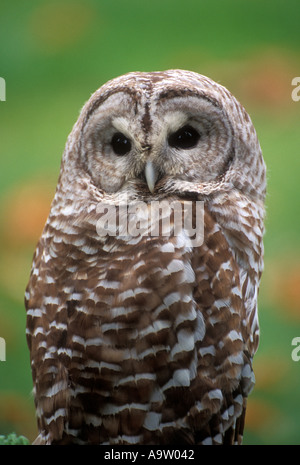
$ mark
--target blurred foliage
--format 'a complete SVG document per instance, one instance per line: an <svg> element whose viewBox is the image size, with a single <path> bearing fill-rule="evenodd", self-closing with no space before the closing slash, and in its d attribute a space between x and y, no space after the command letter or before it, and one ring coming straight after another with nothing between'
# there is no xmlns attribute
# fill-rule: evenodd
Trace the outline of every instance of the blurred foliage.
<svg viewBox="0 0 300 465"><path fill-rule="evenodd" d="M291 340L300 334L300 262L299 235L300 231L299 144L300 104L291 99L291 80L300 74L299 0L253 0L249 1L235 0L99 0L24 1L20 0L2 0L0 22L0 76L6 80L6 102L0 102L0 256L0 336L6 340L6 362L0 362L0 434L15 431L33 440L36 434L36 428L29 357L25 336L25 315L23 295L29 275L33 251L48 213L59 171L61 154L68 134L77 117L80 108L93 91L109 79L129 71L185 68L207 75L229 88L250 113L258 133L268 168L268 189L265 246L265 270L262 281L259 304L261 343L254 362L257 384L249 399L244 443L249 444L300 444L300 364L291 360Z"/></svg>
<svg viewBox="0 0 300 465"><path fill-rule="evenodd" d="M8 436L0 435L0 445L29 445L29 443L28 439L23 436L18 436L14 433L10 433L12 434L6 435Z"/></svg>

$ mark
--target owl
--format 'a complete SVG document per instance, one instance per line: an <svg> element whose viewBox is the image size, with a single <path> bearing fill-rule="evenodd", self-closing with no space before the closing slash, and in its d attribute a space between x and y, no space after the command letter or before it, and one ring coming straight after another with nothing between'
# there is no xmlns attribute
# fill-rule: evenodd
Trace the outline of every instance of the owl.
<svg viewBox="0 0 300 465"><path fill-rule="evenodd" d="M62 160L60 175L49 215L35 251L30 278L25 294L27 317L27 339L30 355L38 429L37 444L164 445L240 444L242 440L247 398L255 383L252 363L259 341L257 298L263 266L264 204L266 190L265 167L259 142L251 120L244 108L227 89L203 75L183 70L169 70L162 72L135 72L113 79L98 89L85 104L68 138ZM191 226L184 222L189 207ZM194 241L198 229L203 232L201 239Z"/></svg>

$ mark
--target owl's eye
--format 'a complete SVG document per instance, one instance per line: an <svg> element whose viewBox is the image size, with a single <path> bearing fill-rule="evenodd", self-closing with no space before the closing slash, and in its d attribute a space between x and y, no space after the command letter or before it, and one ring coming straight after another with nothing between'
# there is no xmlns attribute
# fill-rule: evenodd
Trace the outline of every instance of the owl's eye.
<svg viewBox="0 0 300 465"><path fill-rule="evenodd" d="M127 138L124 134L117 132L119 133L114 134L111 141L111 145L115 154L121 156L126 155L131 149L131 142L129 138Z"/></svg>
<svg viewBox="0 0 300 465"><path fill-rule="evenodd" d="M170 146L178 149L189 149L195 147L200 137L200 134L192 127L188 125L186 125L170 135L168 139L168 142Z"/></svg>

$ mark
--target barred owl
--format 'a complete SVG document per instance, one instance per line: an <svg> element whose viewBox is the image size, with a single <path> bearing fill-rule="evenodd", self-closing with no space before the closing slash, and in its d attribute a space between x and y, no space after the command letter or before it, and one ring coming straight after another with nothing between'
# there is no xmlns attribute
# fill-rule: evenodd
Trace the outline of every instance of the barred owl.
<svg viewBox="0 0 300 465"><path fill-rule="evenodd" d="M259 340L257 297L263 265L263 249L265 182L265 166L257 136L250 118L242 106L226 88L204 76L184 70L171 70L163 72L134 72L109 81L94 93L83 108L66 144L57 187L49 216L35 252L30 278L25 295L27 314L27 339L30 352L36 410L39 433L36 444L191 444L236 444L242 442L247 397L254 385L252 362ZM175 215L172 209L167 210L169 228L166 234L160 224L155 234L147 214L137 234L124 229L125 216L120 214L121 202L128 208L143 203L147 208L156 202L168 205L175 201L180 205L202 203L203 239L195 243L183 221L175 234ZM108 226L98 228L108 209L115 206L116 226L114 235ZM196 209L192 210L192 223L196 221ZM133 213L131 217L140 220L138 213Z"/></svg>

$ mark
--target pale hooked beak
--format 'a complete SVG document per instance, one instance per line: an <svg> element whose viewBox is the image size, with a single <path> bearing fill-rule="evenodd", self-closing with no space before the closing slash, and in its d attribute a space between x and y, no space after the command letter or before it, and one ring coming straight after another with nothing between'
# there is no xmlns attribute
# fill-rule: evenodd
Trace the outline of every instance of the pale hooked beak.
<svg viewBox="0 0 300 465"><path fill-rule="evenodd" d="M147 184L149 189L151 193L153 193L156 181L157 181L158 175L157 170L156 170L154 165L151 161L147 161L146 163L144 172Z"/></svg>

